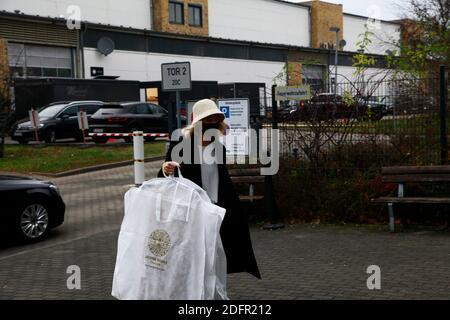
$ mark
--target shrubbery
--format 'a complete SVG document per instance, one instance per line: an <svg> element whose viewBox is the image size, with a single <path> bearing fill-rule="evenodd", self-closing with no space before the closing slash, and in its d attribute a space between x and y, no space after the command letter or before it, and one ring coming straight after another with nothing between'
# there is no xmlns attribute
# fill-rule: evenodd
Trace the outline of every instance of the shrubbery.
<svg viewBox="0 0 450 320"><path fill-rule="evenodd" d="M307 160L288 157L280 159L280 170L276 178L275 189L280 217L287 222L334 222L357 223L385 223L388 216L386 206L371 204L369 199L385 195L396 194L397 190L397 184L386 184L381 181L381 167L392 165L407 165L405 157L398 149L386 144L366 143L341 146L338 151L334 150L324 153L320 162L320 167L315 166ZM427 206L421 207L417 205L413 207L404 206L396 208L398 213L406 212L405 216L413 222L437 222L448 217L448 208ZM408 194L441 193L449 193L450 186L434 185L424 189L419 186L412 185L407 187ZM427 212L426 216L422 215L423 211Z"/></svg>

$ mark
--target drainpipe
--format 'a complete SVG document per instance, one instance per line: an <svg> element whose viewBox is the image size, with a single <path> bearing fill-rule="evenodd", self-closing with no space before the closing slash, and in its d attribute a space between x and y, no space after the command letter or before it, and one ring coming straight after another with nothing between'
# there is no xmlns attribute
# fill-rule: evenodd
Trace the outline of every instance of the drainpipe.
<svg viewBox="0 0 450 320"><path fill-rule="evenodd" d="M154 31L154 16L155 18L154 11L154 0L150 0L150 10L151 22L150 27L151 31Z"/></svg>
<svg viewBox="0 0 450 320"><path fill-rule="evenodd" d="M312 8L310 5L308 8L308 25L309 31L308 29L309 41L309 47L312 48L312 17L311 19L312 12Z"/></svg>
<svg viewBox="0 0 450 320"><path fill-rule="evenodd" d="M78 78L85 78L85 70L84 61L85 63L84 56L84 33L86 32L87 28L87 23L82 23L79 32L79 42L77 48L78 52L77 56L78 66Z"/></svg>

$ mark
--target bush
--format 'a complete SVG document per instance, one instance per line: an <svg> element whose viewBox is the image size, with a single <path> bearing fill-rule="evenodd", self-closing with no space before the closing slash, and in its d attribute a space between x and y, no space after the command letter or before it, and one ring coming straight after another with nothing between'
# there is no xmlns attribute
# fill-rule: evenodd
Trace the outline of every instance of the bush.
<svg viewBox="0 0 450 320"><path fill-rule="evenodd" d="M397 193L397 185L383 183L381 179L381 167L391 165L405 165L405 159L397 149L388 145L372 143L360 143L352 145L345 145L338 150L332 149L323 156L320 167L315 167L309 162L303 159L297 159L290 157L280 159L280 170L276 178L275 189L278 207L280 215L286 222L334 222L357 223L386 223L388 216L386 206L375 205L371 203L370 199L385 195L391 195ZM420 213L410 215L411 207L404 206L399 212L407 211L409 217L414 221L424 222L423 217ZM426 189L430 192L449 193L450 187L434 186ZM442 213L445 209L433 208L435 214L428 221L437 217L445 217ZM425 191L416 189L412 186L407 188L411 195ZM414 210L418 212L427 210L414 205ZM425 216L430 217L429 213Z"/></svg>

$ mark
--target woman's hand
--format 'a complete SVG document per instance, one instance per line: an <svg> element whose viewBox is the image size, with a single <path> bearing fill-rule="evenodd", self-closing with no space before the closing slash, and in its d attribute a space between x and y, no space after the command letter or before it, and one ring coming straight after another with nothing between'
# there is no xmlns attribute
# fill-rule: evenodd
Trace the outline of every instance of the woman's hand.
<svg viewBox="0 0 450 320"><path fill-rule="evenodd" d="M165 175L173 175L174 173L175 167L180 165L176 162L172 161L173 162L164 162L162 166L162 169Z"/></svg>

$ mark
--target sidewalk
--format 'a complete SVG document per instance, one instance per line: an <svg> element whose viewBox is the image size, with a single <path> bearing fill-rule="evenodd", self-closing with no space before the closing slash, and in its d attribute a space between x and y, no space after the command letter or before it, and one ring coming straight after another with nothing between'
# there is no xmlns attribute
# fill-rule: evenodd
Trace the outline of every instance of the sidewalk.
<svg viewBox="0 0 450 320"><path fill-rule="evenodd" d="M259 280L247 274L231 274L228 279L228 291L230 299L450 299L450 232L426 231L413 231L391 234L386 226L365 226L297 225L274 231L266 231L252 226L251 232L254 249L263 279ZM111 299L110 293L116 253L117 238L123 214L123 193L133 184L133 166L117 168L52 179L59 187L67 205L66 220L63 226L54 230L51 237L43 242L25 246L0 246L0 299ZM368 276L366 270L371 264L381 267L381 290L368 290L366 283ZM66 282L69 276L66 272L69 265L78 265L81 269L81 290L67 290ZM155 176L161 165L161 160L145 164L147 180Z"/></svg>
<svg viewBox="0 0 450 320"><path fill-rule="evenodd" d="M230 299L450 299L450 233L420 232L405 234L390 234L386 231L376 231L366 228L323 226L304 226L287 227L283 230L272 232L252 228L252 237L263 280L258 280L247 274L230 274L227 282ZM111 299L110 293L115 259L117 234L119 230L113 230L13 256L0 258L0 299ZM381 290L369 291L366 286L366 269L371 263L381 267ZM68 276L65 269L70 265L78 265L81 269L81 290L67 290L66 283Z"/></svg>

